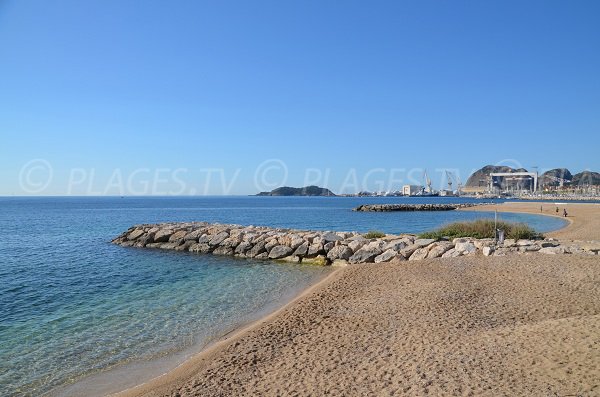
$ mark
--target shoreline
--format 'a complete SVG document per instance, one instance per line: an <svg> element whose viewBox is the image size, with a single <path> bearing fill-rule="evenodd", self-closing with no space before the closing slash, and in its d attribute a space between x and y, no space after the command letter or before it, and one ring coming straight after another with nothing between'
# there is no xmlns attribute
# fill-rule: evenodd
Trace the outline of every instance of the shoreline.
<svg viewBox="0 0 600 397"><path fill-rule="evenodd" d="M212 360L217 358L227 350L233 348L256 331L271 325L303 305L305 301L316 295L321 291L330 287L337 282L342 281L348 272L353 272L357 266L347 268L340 268L333 271L315 284L310 286L282 307L271 313L225 335L219 340L191 357L172 370L139 385L110 395L116 397L150 396L169 394L170 390L178 389L183 385L189 383L194 376L209 367ZM517 208L521 203L508 203L465 209L467 211L491 211L498 209L499 212L519 212L535 214L541 214L533 208L539 209L540 203L526 203L530 208ZM566 219L570 222L562 228L548 234L555 236L570 236L573 232L573 227L580 223L587 223L581 219L581 213L577 210L577 216ZM399 266L396 262L378 264L370 264L358 266ZM451 263L462 258L443 259L444 263ZM542 212L542 215L555 216L549 209L547 213ZM594 231L590 229L588 237L595 237ZM575 205L579 206L588 204L568 204L570 210ZM596 205L591 210L600 210L600 205ZM520 262L517 256L509 259ZM462 260L475 260L477 259L466 258ZM432 261L427 259L424 265ZM500 257L492 260L502 260Z"/></svg>
<svg viewBox="0 0 600 397"><path fill-rule="evenodd" d="M276 310L266 315L225 334L216 341L190 357L173 369L136 386L120 391L105 395L108 397L131 397L145 395L151 392L156 394L175 383L185 381L196 373L203 363L210 359L211 355L218 353L219 349L223 348L234 343L248 333L273 319L296 304L297 302L322 288L335 279L339 278L345 268L334 268L332 272L314 284L306 288L291 300Z"/></svg>
<svg viewBox="0 0 600 397"><path fill-rule="evenodd" d="M459 211L495 211L507 213L523 213L548 216L560 218L569 222L564 227L544 234L548 237L555 238L560 240L577 241L600 241L600 235L600 204L596 203L584 203L538 202L533 201L529 202L507 202L462 209ZM566 218L561 215L556 215L556 208L559 207L559 214L562 214L563 209L567 209L568 215Z"/></svg>

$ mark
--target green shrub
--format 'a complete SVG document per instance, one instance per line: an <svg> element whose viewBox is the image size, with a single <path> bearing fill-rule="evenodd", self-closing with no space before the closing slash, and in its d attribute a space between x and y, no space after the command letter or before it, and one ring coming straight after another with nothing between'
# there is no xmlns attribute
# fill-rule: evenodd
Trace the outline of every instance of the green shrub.
<svg viewBox="0 0 600 397"><path fill-rule="evenodd" d="M365 234L364 235L365 238L370 239L381 238L386 236L386 234L380 231L372 230Z"/></svg>
<svg viewBox="0 0 600 397"><path fill-rule="evenodd" d="M485 238L495 238L494 219L480 219L472 222L458 222L447 225L433 231L424 233L419 236L422 238L433 238L437 239L444 238L453 238L468 237L480 239ZM516 239L539 239L544 237L527 225L522 223L512 223L500 221L496 224L498 229L504 230L505 234L505 238Z"/></svg>

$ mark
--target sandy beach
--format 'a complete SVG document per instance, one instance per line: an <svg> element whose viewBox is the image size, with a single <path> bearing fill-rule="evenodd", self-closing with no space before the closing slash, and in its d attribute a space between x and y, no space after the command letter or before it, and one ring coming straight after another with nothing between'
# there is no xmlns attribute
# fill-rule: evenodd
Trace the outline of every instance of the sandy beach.
<svg viewBox="0 0 600 397"><path fill-rule="evenodd" d="M480 396L484 395L581 396L600 395L600 259L596 256L527 254L507 257L471 257L350 266L337 271L277 312L232 335L173 371L146 384L119 394L123 396L350 395L425 395ZM571 225L550 235L563 239L598 240L600 235L600 206L592 204L567 204ZM499 211L540 213L539 202L498 206ZM544 211L550 214L556 207L546 203Z"/></svg>
<svg viewBox="0 0 600 397"><path fill-rule="evenodd" d="M461 209L461 211L483 211L514 212L527 213L563 217L563 209L567 210L568 215L567 219L571 224L564 228L554 232L546 233L546 236L564 240L580 240L585 241L596 240L600 240L600 204L592 203L582 203L558 202L554 203L546 202L510 202L496 205L487 205ZM559 209L558 214L555 208Z"/></svg>

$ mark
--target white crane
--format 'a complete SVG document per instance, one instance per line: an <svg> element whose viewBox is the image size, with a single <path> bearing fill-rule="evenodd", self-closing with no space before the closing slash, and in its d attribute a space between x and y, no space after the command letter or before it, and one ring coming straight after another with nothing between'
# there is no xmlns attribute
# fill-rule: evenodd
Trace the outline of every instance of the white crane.
<svg viewBox="0 0 600 397"><path fill-rule="evenodd" d="M427 191L428 193L432 193L432 189L431 186L432 182L428 175L426 170L424 170L424 179L427 187Z"/></svg>
<svg viewBox="0 0 600 397"><path fill-rule="evenodd" d="M446 170L446 175L448 182L448 190L453 192L452 187L455 180L456 182L457 189L456 191L456 195L459 196L461 195L461 191L463 186L461 181L459 177L452 172Z"/></svg>

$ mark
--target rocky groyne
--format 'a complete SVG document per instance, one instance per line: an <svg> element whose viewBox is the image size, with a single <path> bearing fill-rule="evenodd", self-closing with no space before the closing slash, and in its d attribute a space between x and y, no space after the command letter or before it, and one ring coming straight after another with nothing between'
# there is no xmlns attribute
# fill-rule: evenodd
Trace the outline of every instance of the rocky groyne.
<svg viewBox="0 0 600 397"><path fill-rule="evenodd" d="M449 211L464 208L468 208L484 204L480 203L462 203L460 204L384 204L362 205L353 209L353 211L364 212L390 212L401 211L405 212L412 211Z"/></svg>
<svg viewBox="0 0 600 397"><path fill-rule="evenodd" d="M495 256L532 253L537 252L547 254L578 254L597 255L600 250L600 242L563 242L552 239L538 240L505 240L502 245L498 245L491 239L481 239L461 238L450 241L429 239L421 239L413 235L389 235L379 238L368 239L358 232L341 232L307 231L266 227L214 224L197 222L195 223L174 223L137 225L130 228L111 242L124 247L150 248L189 252L193 253L232 256L244 258L279 260L324 265L340 265L428 259L476 255Z"/></svg>

